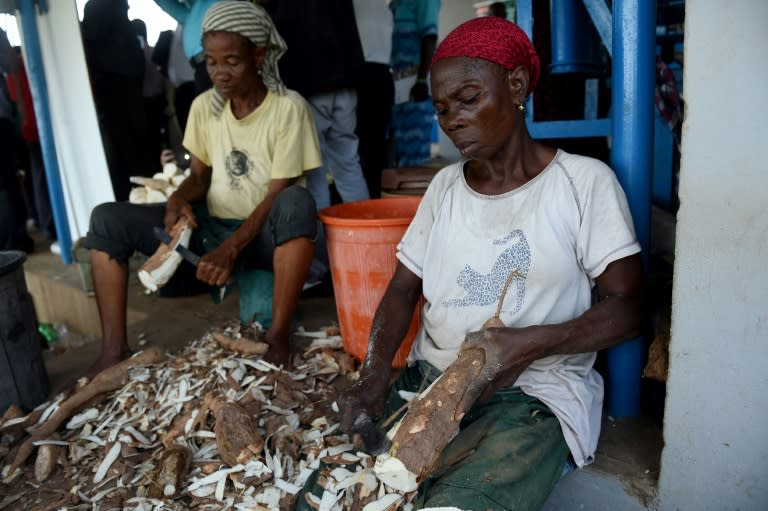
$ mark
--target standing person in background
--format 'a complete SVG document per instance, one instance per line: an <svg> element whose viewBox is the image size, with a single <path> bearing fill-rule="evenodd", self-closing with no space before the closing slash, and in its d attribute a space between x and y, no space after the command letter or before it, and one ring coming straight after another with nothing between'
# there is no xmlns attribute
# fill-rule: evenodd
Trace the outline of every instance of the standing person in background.
<svg viewBox="0 0 768 511"><path fill-rule="evenodd" d="M183 48L184 30L183 25L178 24L173 34L169 50L168 61L168 79L174 87L174 108L180 131L183 135L185 128L189 112L192 102L197 95L197 88L195 80L195 70L185 55Z"/></svg>
<svg viewBox="0 0 768 511"><path fill-rule="evenodd" d="M163 94L165 105L163 113L164 129L161 139L162 150L180 150L183 133L183 129L180 123L177 103L180 97L184 97L175 81L171 79L171 74L176 78L179 73L176 68L178 62L174 62L174 68L171 67L171 51L175 36L175 30L165 30L160 33L151 56L151 60L157 67L163 78ZM179 48L178 53L183 57L177 61L182 65L182 73L186 73L180 84L186 87L191 91L185 104L184 119L185 124L189 108L194 97L194 71L184 57L179 38Z"/></svg>
<svg viewBox="0 0 768 511"><path fill-rule="evenodd" d="M441 0L392 0L389 5L394 17L391 65L395 80L395 104L392 114L392 136L394 140L396 153L396 163L399 167L420 165L430 157L430 148L432 129L434 121L434 109L430 100L428 81L429 65L436 45L438 28L438 17L441 4Z"/></svg>
<svg viewBox="0 0 768 511"><path fill-rule="evenodd" d="M355 133L357 100L356 85L363 71L364 58L356 25L352 0L273 0L264 4L286 42L288 50L280 63L280 73L287 86L301 93L310 104L317 127L323 159L323 166L307 174L307 186L319 210L331 205L328 175L332 176L337 191L344 202L369 199L369 192L361 169L358 151L358 139ZM328 272L328 261L324 235L317 243L316 257L306 287L319 284ZM329 58L318 58L320 54Z"/></svg>
<svg viewBox="0 0 768 511"><path fill-rule="evenodd" d="M16 142L18 138L13 121L13 108L5 86L4 76L0 81L0 250L20 250L31 253L34 248L34 242L28 235L26 231L26 217L21 188L17 178L14 157L18 149ZM0 75L12 75L18 71L18 55L10 45L5 32L0 28ZM21 116L27 115L22 109Z"/></svg>
<svg viewBox="0 0 768 511"><path fill-rule="evenodd" d="M37 227L47 240L56 240L56 234L45 172L34 111L33 102L23 60L17 50L18 60L17 72L9 74L7 82L10 98L16 103L18 112L22 112L20 119L21 134L27 148L28 172L25 181L25 187L27 191L27 199L28 213L33 219Z"/></svg>
<svg viewBox="0 0 768 511"><path fill-rule="evenodd" d="M351 0L273 0L267 7L279 32L284 36L288 49L280 64L280 72L287 86L296 90L309 101L317 125L323 156L324 166L308 176L308 188L315 198L319 209L329 206L331 201L326 175L331 174L340 197L345 202L370 198L358 157L358 140L355 134L357 99L356 87L364 65L363 53L358 34ZM328 59L317 59L316 55L329 55Z"/></svg>
<svg viewBox="0 0 768 511"><path fill-rule="evenodd" d="M145 57L127 14L128 8L127 0L89 0L85 5L82 23L82 35L91 84L114 193L117 200L127 200L131 185L128 178L133 175L151 175L156 167L157 153L151 155L146 142L146 123L142 90L145 68Z"/></svg>
<svg viewBox="0 0 768 511"><path fill-rule="evenodd" d="M163 76L167 77L170 52L174 31L170 30L163 30L158 36L158 38L152 51L151 60L157 67Z"/></svg>
<svg viewBox="0 0 768 511"><path fill-rule="evenodd" d="M206 68L201 36L201 27L204 16L209 7L221 0L155 0L156 4L183 26L183 45L184 53L194 70L195 93L198 95L211 88L212 84Z"/></svg>
<svg viewBox="0 0 768 511"><path fill-rule="evenodd" d="M148 150L155 154L159 154L163 150L165 132L167 128L165 113L166 102L165 97L165 80L157 64L153 63L152 56L154 48L148 44L146 24L140 19L133 19L131 22L139 39L145 58L145 69L142 93L148 134L147 135Z"/></svg>
<svg viewBox="0 0 768 511"><path fill-rule="evenodd" d="M365 61L364 70L357 88L357 135L359 139L359 153L363 172L372 199L380 197L382 171L387 165L387 134L394 97L394 84L389 64L391 55L393 24L392 14L387 5L386 0L354 0L354 10Z"/></svg>
<svg viewBox="0 0 768 511"><path fill-rule="evenodd" d="M489 15L499 17L507 20L507 13L506 6L504 2L493 2L489 7Z"/></svg>

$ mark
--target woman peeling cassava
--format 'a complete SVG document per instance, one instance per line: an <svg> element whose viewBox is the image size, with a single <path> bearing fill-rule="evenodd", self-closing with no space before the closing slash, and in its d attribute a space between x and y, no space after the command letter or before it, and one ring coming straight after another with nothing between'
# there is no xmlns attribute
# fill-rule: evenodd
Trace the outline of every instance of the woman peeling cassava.
<svg viewBox="0 0 768 511"><path fill-rule="evenodd" d="M524 103L539 78L540 62L527 36L515 24L493 16L468 21L449 34L436 50L431 67L432 95L441 128L461 152L462 160L441 170L429 186L413 221L398 247L399 264L378 309L360 379L339 398L342 427L351 432L360 413L383 419L403 404L397 390L416 391L433 380L469 346L481 346L492 370L481 376L492 380L483 395L461 418L458 435L446 446L437 470L419 486L419 507L453 506L466 510L538 510L567 468L591 463L599 436L604 382L593 369L596 353L637 334L644 307L641 259L624 193L610 168L600 161L551 148L532 140L524 120ZM391 361L406 332L414 308L422 292L426 300L421 328L410 354L408 366L390 388ZM510 286L501 306L500 318L505 327L482 328L493 315L508 277ZM592 305L592 285L596 285L600 300Z"/></svg>
<svg viewBox="0 0 768 511"><path fill-rule="evenodd" d="M191 154L190 175L169 198L167 204L139 205L118 202L102 204L93 210L86 245L91 251L94 285L103 335L101 354L88 373L92 376L130 355L126 331L128 260L135 250L151 256L160 244L153 234L153 227L164 225L169 232L181 218L195 227L189 247L202 256L197 268L183 262L167 286L179 294L225 285L231 278L238 281L252 267L274 272L273 317L264 339L270 345L265 360L286 366L290 364L289 337L292 318L315 250L317 223L314 201L306 189L296 184L303 173L320 166L322 162L315 126L307 102L297 93L284 87L276 64L287 48L264 9L248 2L230 0L216 3L206 13L201 31L207 69L214 87L194 99L182 143Z"/></svg>

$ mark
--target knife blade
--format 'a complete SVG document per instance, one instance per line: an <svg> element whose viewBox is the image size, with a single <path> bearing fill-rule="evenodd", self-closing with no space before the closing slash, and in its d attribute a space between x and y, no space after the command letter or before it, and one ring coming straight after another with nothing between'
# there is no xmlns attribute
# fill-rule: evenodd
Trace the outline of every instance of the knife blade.
<svg viewBox="0 0 768 511"><path fill-rule="evenodd" d="M186 247L182 246L181 244L177 244L174 248L182 257L196 267L199 265L200 260L200 256L194 253ZM154 235L158 240L170 247L173 240L167 232L160 227L155 226L153 229Z"/></svg>

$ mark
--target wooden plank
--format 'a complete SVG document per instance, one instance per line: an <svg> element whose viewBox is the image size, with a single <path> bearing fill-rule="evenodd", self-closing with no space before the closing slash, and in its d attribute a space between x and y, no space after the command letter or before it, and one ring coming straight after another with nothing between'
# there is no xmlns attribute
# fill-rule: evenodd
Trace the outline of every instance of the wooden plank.
<svg viewBox="0 0 768 511"><path fill-rule="evenodd" d="M29 291L32 295L39 322L63 323L72 331L96 338L101 338L101 330L95 297L89 295L79 287L73 287L65 282L55 280L46 275L27 270L26 278Z"/></svg>

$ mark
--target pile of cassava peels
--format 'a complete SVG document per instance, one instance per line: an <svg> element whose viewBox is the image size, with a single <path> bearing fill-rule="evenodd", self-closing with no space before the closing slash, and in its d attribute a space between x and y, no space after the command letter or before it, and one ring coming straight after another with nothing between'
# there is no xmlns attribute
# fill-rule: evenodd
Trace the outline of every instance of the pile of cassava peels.
<svg viewBox="0 0 768 511"><path fill-rule="evenodd" d="M289 500L303 470L326 449L346 442L332 426L330 407L336 393L332 381L354 371L354 362L339 349L333 338L321 339L307 350L293 372L281 371L259 359L260 344L243 338L234 328L224 332L207 335L172 356L150 349L106 371L68 396L60 395L26 415L13 405L0 420L2 473L0 509L173 509L198 508L217 509L249 502L251 508L283 508L281 501Z"/></svg>
<svg viewBox="0 0 768 511"><path fill-rule="evenodd" d="M315 332L300 331L296 334L312 340L289 372L261 360L267 345L252 340L259 333L236 325L207 334L174 355L150 348L105 371L67 395L63 393L26 415L13 405L0 420L0 510L89 510L131 509L136 510L187 509L290 510L297 498L304 498L313 508L323 510L413 510L414 489L398 490L374 471L374 459L359 450L336 423L335 399L339 391L357 377L355 361L341 349L341 339L335 326ZM321 496L298 493L322 461L324 467L318 479L324 490Z"/></svg>

